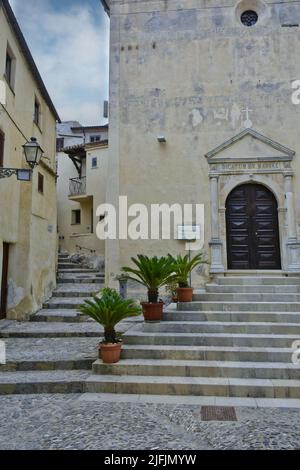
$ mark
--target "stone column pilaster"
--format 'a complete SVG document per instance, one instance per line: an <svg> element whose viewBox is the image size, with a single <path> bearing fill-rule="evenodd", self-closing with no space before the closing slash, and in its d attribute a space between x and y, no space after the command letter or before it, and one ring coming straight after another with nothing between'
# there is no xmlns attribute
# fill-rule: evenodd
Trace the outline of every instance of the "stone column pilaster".
<svg viewBox="0 0 300 470"><path fill-rule="evenodd" d="M210 273L224 273L225 269L224 269L222 257L223 245L222 241L220 239L219 214L219 190L218 185L219 175L210 174L210 185L211 207L211 229L212 237L210 242L211 254L211 266Z"/></svg>
<svg viewBox="0 0 300 470"><path fill-rule="evenodd" d="M286 215L287 237L287 241L286 245L287 249L288 263L287 270L294 272L300 272L300 244L298 240L297 233L296 223L294 202L293 185L293 172L289 171L284 174L284 185L285 197Z"/></svg>

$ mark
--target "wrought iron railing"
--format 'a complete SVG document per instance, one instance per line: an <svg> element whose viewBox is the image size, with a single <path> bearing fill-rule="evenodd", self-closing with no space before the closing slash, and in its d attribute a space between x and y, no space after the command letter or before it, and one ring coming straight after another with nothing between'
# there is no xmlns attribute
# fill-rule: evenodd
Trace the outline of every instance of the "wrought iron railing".
<svg viewBox="0 0 300 470"><path fill-rule="evenodd" d="M85 195L86 193L86 177L82 177L84 178L74 178L70 179L69 190L69 196Z"/></svg>

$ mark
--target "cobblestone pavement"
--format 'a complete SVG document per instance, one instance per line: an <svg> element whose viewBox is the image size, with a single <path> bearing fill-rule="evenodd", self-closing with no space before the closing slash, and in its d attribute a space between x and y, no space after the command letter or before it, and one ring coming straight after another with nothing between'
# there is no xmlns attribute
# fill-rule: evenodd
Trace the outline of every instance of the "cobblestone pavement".
<svg viewBox="0 0 300 470"><path fill-rule="evenodd" d="M238 422L202 422L200 416L200 406L113 402L84 400L84 395L42 395L38 396L28 395L0 396L0 449L81 449L130 450L134 449L159 450L244 449L300 449L300 410L292 409L270 409L236 408Z"/></svg>

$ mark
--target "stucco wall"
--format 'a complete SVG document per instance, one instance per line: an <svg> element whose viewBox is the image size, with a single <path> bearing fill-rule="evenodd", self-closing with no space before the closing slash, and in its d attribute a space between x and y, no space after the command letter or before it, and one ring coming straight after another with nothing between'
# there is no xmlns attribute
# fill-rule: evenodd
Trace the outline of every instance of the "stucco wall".
<svg viewBox="0 0 300 470"><path fill-rule="evenodd" d="M22 149L25 139L13 123L12 118L28 140L31 136L36 137L45 153L44 163L34 170L32 182L17 182L16 176L0 180L0 259L2 255L2 242L10 243L10 249L8 282L9 286L8 299L8 317L21 319L41 307L43 301L48 297L56 282L56 256L57 238L56 215L55 149L56 129L55 118L41 94L10 27L2 9L0 9L0 78L4 80L5 65L7 42L14 53L16 64L15 83L13 91L6 83L6 91L7 99L6 108L12 119L10 119L4 109L0 107L0 128L5 135L4 162L5 167L27 168ZM41 105L41 123L40 128L33 122L35 96ZM39 171L44 177L44 195L38 193L37 175Z"/></svg>

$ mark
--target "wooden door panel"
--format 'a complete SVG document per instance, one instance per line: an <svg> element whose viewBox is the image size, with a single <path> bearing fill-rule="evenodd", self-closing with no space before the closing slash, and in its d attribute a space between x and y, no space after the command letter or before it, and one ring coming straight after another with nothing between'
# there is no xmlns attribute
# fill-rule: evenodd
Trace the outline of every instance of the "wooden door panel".
<svg viewBox="0 0 300 470"><path fill-rule="evenodd" d="M256 184L248 184L239 187L232 191L227 200L226 207L228 269L280 269L281 265L280 258L279 231L278 222L277 203L274 196L268 189Z"/></svg>

